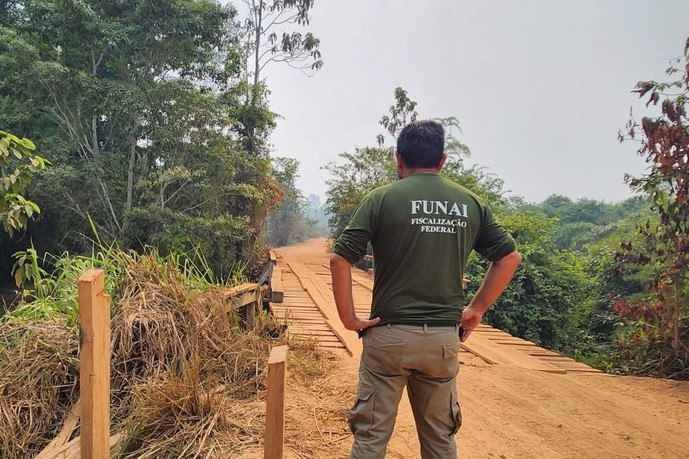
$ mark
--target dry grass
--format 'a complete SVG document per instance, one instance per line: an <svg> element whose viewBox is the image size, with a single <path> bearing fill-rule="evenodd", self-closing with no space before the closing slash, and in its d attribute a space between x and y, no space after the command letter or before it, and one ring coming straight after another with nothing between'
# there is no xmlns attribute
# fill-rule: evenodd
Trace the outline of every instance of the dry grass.
<svg viewBox="0 0 689 459"><path fill-rule="evenodd" d="M219 291L191 292L184 288L178 272L150 260L128 267L124 279L121 300L112 324L112 394L120 407L115 414L127 432L126 441L122 446L123 457L164 458L203 457L216 446L215 434L222 431L226 433L237 430L237 423L229 416L233 406L241 405L236 401L254 397L263 387L263 372L272 345L278 344L257 330L247 333L239 328L236 314L228 310ZM252 429L241 427L238 432L254 434Z"/></svg>
<svg viewBox="0 0 689 459"><path fill-rule="evenodd" d="M76 400L78 391L78 338L75 331L64 323L52 322L24 322L13 320L0 323L0 457L7 459L21 459L35 456L53 437L64 415Z"/></svg>
<svg viewBox="0 0 689 459"><path fill-rule="evenodd" d="M181 378L174 373L163 374L135 389L133 406L136 408L128 422L127 442L122 447L122 458L157 458L204 457L214 448L216 432L232 430L235 425L232 415L232 408L241 406L241 404L225 395L223 386L208 390L204 381L200 380L199 363L197 362L184 369ZM243 426L240 432L246 430Z"/></svg>
<svg viewBox="0 0 689 459"><path fill-rule="evenodd" d="M286 337L270 338L270 332L281 328L264 317L255 330L241 331L235 312L228 311L222 295L217 289L195 290L173 264L160 262L159 256L129 257L113 311L111 352L112 432L125 431L125 440L120 442L117 455L124 458L179 458L232 457L261 446L264 423L264 373L271 346L290 344L290 370L308 380L325 371L328 362L320 355L313 342L296 342ZM63 418L78 397L78 343L75 329L58 322L23 322L8 320L0 324L0 457L10 459L32 457L44 447L61 427Z"/></svg>
<svg viewBox="0 0 689 459"><path fill-rule="evenodd" d="M132 414L125 423L128 439L120 452L122 458L175 458L238 457L262 447L265 422L265 366L270 346L264 350L264 343L275 344L258 334L247 334L228 344L228 351L223 356L230 356L220 368L211 358L212 368L204 370L204 360L198 359L183 367L181 376L171 372L159 374L145 383L137 386L133 393ZM290 341L289 372L309 387L331 364L312 342ZM300 450L309 445L297 445L296 436L287 441ZM225 381L234 380L234 384L223 383L223 376ZM247 366L251 361L251 375ZM304 431L300 436L308 436Z"/></svg>
<svg viewBox="0 0 689 459"><path fill-rule="evenodd" d="M306 459L319 458L347 457L352 437L346 422L348 412L355 389L356 381L343 382L341 374L335 373L325 377L321 374L310 377L310 381L303 381L295 377L290 385L287 400L286 439L286 449L288 456Z"/></svg>

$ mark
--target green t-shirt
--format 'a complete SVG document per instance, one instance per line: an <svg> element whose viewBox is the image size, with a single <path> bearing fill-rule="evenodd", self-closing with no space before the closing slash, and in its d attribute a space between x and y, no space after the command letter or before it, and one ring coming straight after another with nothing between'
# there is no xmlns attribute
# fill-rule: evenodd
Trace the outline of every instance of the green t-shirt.
<svg viewBox="0 0 689 459"><path fill-rule="evenodd" d="M353 264L366 254L367 243L372 242L375 264L373 299L370 317L381 317L381 323L450 325L459 323L464 302L462 281L467 260L473 248L488 260L495 261L517 249L514 240L494 219L492 213L484 200L464 187L433 173L414 175L374 190L363 199L345 230L335 243L334 251Z"/></svg>

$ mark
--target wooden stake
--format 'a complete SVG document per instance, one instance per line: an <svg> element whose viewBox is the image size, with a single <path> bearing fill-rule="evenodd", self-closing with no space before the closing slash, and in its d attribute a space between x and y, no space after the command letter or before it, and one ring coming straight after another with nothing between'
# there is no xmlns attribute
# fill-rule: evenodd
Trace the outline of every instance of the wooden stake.
<svg viewBox="0 0 689 459"><path fill-rule="evenodd" d="M268 371L266 413L265 444L264 455L264 459L279 459L283 458L284 444L285 391L285 382L286 378L285 365L288 350L288 346L285 345L272 348L268 363Z"/></svg>
<svg viewBox="0 0 689 459"><path fill-rule="evenodd" d="M79 279L79 296L81 344L80 359L81 426L81 459L105 459L110 457L110 297L104 291L104 271L92 269L83 274Z"/></svg>

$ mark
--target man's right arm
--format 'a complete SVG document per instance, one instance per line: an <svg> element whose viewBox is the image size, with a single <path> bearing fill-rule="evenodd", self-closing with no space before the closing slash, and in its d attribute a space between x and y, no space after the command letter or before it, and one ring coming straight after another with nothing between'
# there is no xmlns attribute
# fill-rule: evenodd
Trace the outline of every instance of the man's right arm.
<svg viewBox="0 0 689 459"><path fill-rule="evenodd" d="M370 319L356 316L352 295L351 264L362 257L366 252L367 244L371 239L374 225L374 221L371 202L368 194L359 205L346 228L335 242L333 249L333 254L330 260L333 293L339 316L345 328L358 332L379 322L380 318Z"/></svg>
<svg viewBox="0 0 689 459"><path fill-rule="evenodd" d="M491 263L488 269L480 287L468 306L464 310L462 316L461 325L464 330L462 338L462 342L466 341L472 332L479 324L483 315L504 291L521 261L521 255L516 249L514 251Z"/></svg>
<svg viewBox="0 0 689 459"><path fill-rule="evenodd" d="M332 280L332 287L338 313L341 321L345 327L347 329L359 332L378 323L381 318L368 319L357 316L354 306L352 293L351 266L349 262L343 257L336 253L331 256L330 265Z"/></svg>

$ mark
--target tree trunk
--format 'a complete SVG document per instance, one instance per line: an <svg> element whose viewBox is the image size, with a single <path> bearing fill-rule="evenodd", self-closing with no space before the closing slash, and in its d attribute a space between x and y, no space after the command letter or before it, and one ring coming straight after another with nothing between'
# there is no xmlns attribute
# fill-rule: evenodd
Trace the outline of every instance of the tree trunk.
<svg viewBox="0 0 689 459"><path fill-rule="evenodd" d="M259 59L260 53L260 48L262 31L261 30L262 25L263 7L263 0L259 1L256 26L255 53L254 83L254 88L256 87L259 81L260 65ZM252 96L252 105L255 105L255 89Z"/></svg>
<svg viewBox="0 0 689 459"><path fill-rule="evenodd" d="M130 141L130 151L127 178L127 191L126 204L125 208L127 212L132 209L133 201L134 172L136 159L136 149L138 137L137 133L139 126L139 117L138 113L134 113L134 121Z"/></svg>

